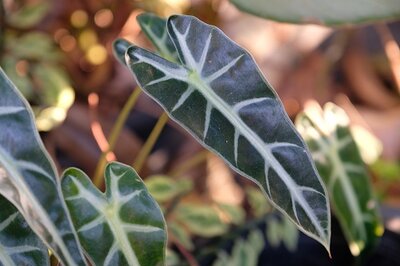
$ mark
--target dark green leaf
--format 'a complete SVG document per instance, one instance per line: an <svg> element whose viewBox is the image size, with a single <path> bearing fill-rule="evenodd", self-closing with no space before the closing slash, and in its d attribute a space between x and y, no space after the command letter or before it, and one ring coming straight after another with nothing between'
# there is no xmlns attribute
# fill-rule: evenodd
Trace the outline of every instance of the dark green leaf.
<svg viewBox="0 0 400 266"><path fill-rule="evenodd" d="M48 251L46 247L30 228L22 216L14 206L2 196L0 194L0 265L16 266L21 265L44 266L50 264Z"/></svg>
<svg viewBox="0 0 400 266"><path fill-rule="evenodd" d="M337 1L323 0L293 1L271 0L229 0L240 9L246 12L262 17L284 22L299 23L314 23L332 25L350 24L354 23L371 22L378 20L389 19L395 19L400 17L400 4L398 0L353 0L349 1L345 0L335 0Z"/></svg>
<svg viewBox="0 0 400 266"><path fill-rule="evenodd" d="M138 47L132 46L127 50L126 59L142 89L163 106L170 116L195 136L204 146L220 155L236 171L256 182L278 209L285 213L307 234L319 241L328 249L330 240L330 213L325 190L304 143L286 114L278 97L261 73L249 53L233 42L218 29L189 16L171 16L167 23L168 33L178 52L180 63L174 63Z"/></svg>
<svg viewBox="0 0 400 266"><path fill-rule="evenodd" d="M131 167L118 163L111 163L105 168L106 188L105 194L101 193L84 173L78 169L70 168L63 174L62 186L65 199L81 242L86 252L91 258L95 265L145 265L152 266L165 264L166 229L165 222L160 209L157 204L148 192L141 179Z"/></svg>
<svg viewBox="0 0 400 266"><path fill-rule="evenodd" d="M377 201L373 195L371 185L370 178L359 153L355 142L349 130L349 119L343 110L332 103L327 103L322 111L318 104L305 110L304 114L299 115L296 122L298 128L306 140L311 150L318 169L325 182L329 192L334 211L340 222L343 230L348 241L351 252L356 256L360 254L364 249L369 249L375 245L379 237L383 232L383 226L380 219Z"/></svg>
<svg viewBox="0 0 400 266"><path fill-rule="evenodd" d="M27 103L1 69L0 70L0 186L0 191L21 213L32 229L53 251L56 256L66 265L85 265L78 241L72 226L68 212L63 201L55 168L41 141L38 133L34 124L33 115Z"/></svg>

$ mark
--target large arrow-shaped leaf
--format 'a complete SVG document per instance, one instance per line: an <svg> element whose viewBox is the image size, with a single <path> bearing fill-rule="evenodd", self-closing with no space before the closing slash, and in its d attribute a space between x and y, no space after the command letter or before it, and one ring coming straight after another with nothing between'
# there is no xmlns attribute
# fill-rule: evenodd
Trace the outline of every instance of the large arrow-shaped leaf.
<svg viewBox="0 0 400 266"><path fill-rule="evenodd" d="M178 52L180 63L174 63L138 47L134 46L129 48L126 55L127 61L142 88L168 111L170 116L190 132L206 147L220 155L239 173L253 180L262 187L268 197L276 207L288 215L303 231L316 239L328 248L330 237L330 216L328 202L324 188L301 138L297 133L287 116L278 97L262 75L251 56L243 49L234 43L218 29L189 16L172 16L167 23L168 33Z"/></svg>
<svg viewBox="0 0 400 266"><path fill-rule="evenodd" d="M336 25L356 23L372 22L377 20L390 19L395 19L400 17L400 4L399 0L338 0L334 1L328 0L295 0L291 1L275 0L229 0L242 10L258 16L284 22L299 23L319 23L330 25Z"/></svg>
<svg viewBox="0 0 400 266"><path fill-rule="evenodd" d="M351 252L356 256L360 254L364 249L367 250L375 245L379 237L383 232L383 226L380 219L377 203L372 192L369 175L366 170L348 126L349 120L344 111L340 108L332 103L327 103L322 111L318 105L310 105L303 114L299 115L296 121L296 126L304 137L311 150L318 169L326 184L331 198L335 213L339 220L346 237L348 241Z"/></svg>
<svg viewBox="0 0 400 266"><path fill-rule="evenodd" d="M0 194L0 265L5 265L12 266L23 265L42 266L49 265L49 255L46 247L30 228L22 216L14 206L2 196Z"/></svg>
<svg viewBox="0 0 400 266"><path fill-rule="evenodd" d="M79 169L71 168L64 173L62 183L64 196L83 247L91 258L95 265L146 265L151 266L164 264L166 239L165 223L160 209L155 201L150 195L140 178L133 169L128 166L118 163L112 163L107 166L105 171L106 185L106 194L102 193L93 185L88 177Z"/></svg>
<svg viewBox="0 0 400 266"><path fill-rule="evenodd" d="M64 202L54 166L43 146L33 121L33 115L27 103L0 68L0 192L18 209L34 232L48 245L62 262L67 265L86 265L83 257Z"/></svg>

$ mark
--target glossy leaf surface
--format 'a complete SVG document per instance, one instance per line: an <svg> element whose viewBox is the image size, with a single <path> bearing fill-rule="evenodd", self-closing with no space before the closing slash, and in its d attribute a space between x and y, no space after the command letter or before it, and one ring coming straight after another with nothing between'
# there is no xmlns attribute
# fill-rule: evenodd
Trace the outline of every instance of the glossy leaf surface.
<svg viewBox="0 0 400 266"><path fill-rule="evenodd" d="M304 114L299 115L296 122L297 127L307 142L311 150L318 169L325 182L329 192L334 211L340 222L343 230L348 241L350 249L355 256L359 255L363 250L373 247L379 237L383 232L383 226L381 223L377 203L372 192L370 178L359 153L355 142L350 132L349 125L349 119L343 110L339 107L331 103L327 103L322 111L318 104L310 105L305 110Z"/></svg>
<svg viewBox="0 0 400 266"><path fill-rule="evenodd" d="M72 226L69 215L62 197L55 169L41 141L34 123L33 115L27 103L1 69L0 70L0 178L0 193L6 197L20 212L33 230L53 251L62 262L67 265L85 265L78 241Z"/></svg>
<svg viewBox="0 0 400 266"><path fill-rule="evenodd" d="M90 257L95 265L150 265L163 265L165 260L166 235L164 218L157 204L148 192L141 179L131 167L118 163L111 163L105 168L106 188L105 194L101 193L84 173L78 169L70 168L63 175L62 184L64 196L80 240L86 252Z"/></svg>
<svg viewBox="0 0 400 266"><path fill-rule="evenodd" d="M49 255L46 247L30 228L22 216L14 206L2 196L0 194L0 265L16 266L21 265L44 266L49 264Z"/></svg>
<svg viewBox="0 0 400 266"><path fill-rule="evenodd" d="M338 0L334 1L326 0L309 0L305 1L299 0L288 1L278 0L229 0L240 9L260 17L271 19L284 22L299 23L314 23L332 25L351 24L377 21L375 20L395 19L400 17L400 4L399 0L354 0L350 1L344 0Z"/></svg>
<svg viewBox="0 0 400 266"><path fill-rule="evenodd" d="M285 213L306 233L318 240L328 249L330 238L330 216L328 202L323 185L302 140L287 116L278 97L261 73L249 53L234 43L218 29L190 16L172 16L167 23L168 33L177 50L180 63L174 63L136 46L131 46L126 53L127 61L142 89L163 106L173 119L182 125L203 145L221 156L236 171L256 182L278 209Z"/></svg>

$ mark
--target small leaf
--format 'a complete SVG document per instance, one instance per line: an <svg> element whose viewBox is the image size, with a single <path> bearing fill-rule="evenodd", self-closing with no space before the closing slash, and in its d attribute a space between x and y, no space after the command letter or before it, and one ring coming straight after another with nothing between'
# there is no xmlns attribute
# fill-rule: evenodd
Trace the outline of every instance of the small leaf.
<svg viewBox="0 0 400 266"><path fill-rule="evenodd" d="M282 244L290 251L293 252L296 250L298 244L299 234L297 229L290 220L285 217L278 217L275 215L271 216L267 216L266 225L266 234L268 241L272 247L277 248Z"/></svg>
<svg viewBox="0 0 400 266"><path fill-rule="evenodd" d="M331 25L352 24L368 22L373 22L377 20L392 19L400 18L400 4L398 0L354 0L350 1L344 0L337 0L333 2L329 0L288 1L276 0L229 0L235 5L242 10L260 17L267 18L283 22L300 23L314 23Z"/></svg>
<svg viewBox="0 0 400 266"><path fill-rule="evenodd" d="M231 252L231 255L229 255L224 251L219 252L217 260L213 264L213 266L223 266L227 265L232 266L255 266L259 264L258 262L260 254L264 247L264 240L263 235L260 230L252 230L249 234L246 240L241 238L236 240Z"/></svg>
<svg viewBox="0 0 400 266"><path fill-rule="evenodd" d="M18 209L34 232L50 247L55 255L66 265L86 265L80 246L72 226L69 215L63 200L58 179L54 165L45 149L34 124L33 115L26 101L0 68L0 178L0 193Z"/></svg>
<svg viewBox="0 0 400 266"><path fill-rule="evenodd" d="M36 31L32 31L34 32L29 32L18 37L10 36L6 40L6 47L15 58L22 59L44 61L55 61L60 58L60 54L51 36L42 32Z"/></svg>
<svg viewBox="0 0 400 266"><path fill-rule="evenodd" d="M241 206L232 205L228 204L218 203L218 208L227 218L230 223L237 225L244 223L246 216L245 218L246 213L245 212ZM264 197L264 201L265 203L265 199Z"/></svg>
<svg viewBox="0 0 400 266"><path fill-rule="evenodd" d="M173 16L168 19L167 26L168 33L179 55L179 63L174 63L138 47L132 45L126 52L127 63L133 72L141 88L155 100L162 105L172 118L183 126L203 145L221 156L234 170L257 183L276 207L290 217L302 231L319 241L329 250L330 234L330 214L326 192L303 141L287 116L277 95L262 75L251 56L243 49L233 42L218 29L189 16Z"/></svg>
<svg viewBox="0 0 400 266"><path fill-rule="evenodd" d="M168 228L170 231L172 236L175 237L176 240L188 250L193 250L194 246L192 241L187 231L180 225L174 222L168 222Z"/></svg>
<svg viewBox="0 0 400 266"><path fill-rule="evenodd" d="M143 13L137 17L138 22L142 30L148 38L156 48L158 54L164 58L170 61L177 62L179 61L177 53L173 43L170 38L166 29L166 20L155 15L150 13ZM126 49L123 53L125 54Z"/></svg>
<svg viewBox="0 0 400 266"><path fill-rule="evenodd" d="M155 15L150 13L143 13L137 17L138 22L142 30L154 46L156 49L157 53L168 60L175 62L179 61L177 52L170 38L166 29L166 20ZM119 60L122 64L126 64L125 57L125 53L132 44L122 39L117 39L114 43L113 47L114 53Z"/></svg>
<svg viewBox="0 0 400 266"><path fill-rule="evenodd" d="M183 203L176 208L175 212L176 216L176 220L186 226L190 232L199 236L206 237L212 237L221 235L226 232L228 228L227 224L223 223L217 213L216 210L211 207L204 205L187 203Z"/></svg>
<svg viewBox="0 0 400 266"><path fill-rule="evenodd" d="M65 171L62 181L62 186L65 200L70 211L72 219L83 247L95 265L161 265L165 263L166 229L165 222L160 209L157 204L148 192L141 179L131 167L118 163L111 163L105 168L106 188L105 194L101 193L92 183L90 179L79 169L71 168Z"/></svg>
<svg viewBox="0 0 400 266"><path fill-rule="evenodd" d="M325 182L330 194L334 211L340 222L350 247L351 252L355 256L359 255L364 249L368 249L374 246L380 236L383 232L383 226L381 222L377 202L373 195L370 178L349 129L349 119L343 110L339 107L331 103L327 103L323 111L316 102L315 104L311 104L305 109L305 113L298 116L296 123L297 127L306 140L311 150L318 169Z"/></svg>
<svg viewBox="0 0 400 266"><path fill-rule="evenodd" d="M174 180L173 178L166 176L153 176L146 178L145 183L150 193L157 201L161 203L166 202L172 199L180 194L185 192L191 189L193 185L190 180Z"/></svg>
<svg viewBox="0 0 400 266"><path fill-rule="evenodd" d="M2 196L0 194L0 265L8 265L10 266L25 265L39 266L50 265L49 255L46 247L43 243L30 228L22 216L14 206Z"/></svg>
<svg viewBox="0 0 400 266"><path fill-rule="evenodd" d="M18 60L12 56L4 55L1 62L1 66L2 66L4 71L10 79L27 100L33 99L32 98L34 94L34 93L31 80L30 79L28 75L21 75L16 71L16 67Z"/></svg>
<svg viewBox="0 0 400 266"><path fill-rule="evenodd" d="M14 27L21 28L29 28L34 26L43 19L49 10L51 6L50 5L51 1L41 1L36 3L22 6L18 11L11 14L7 16L7 22Z"/></svg>

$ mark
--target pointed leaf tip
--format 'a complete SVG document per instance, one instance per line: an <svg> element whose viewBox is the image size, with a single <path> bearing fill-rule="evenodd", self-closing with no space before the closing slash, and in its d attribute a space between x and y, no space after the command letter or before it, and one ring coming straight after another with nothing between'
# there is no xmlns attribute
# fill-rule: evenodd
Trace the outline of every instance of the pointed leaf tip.
<svg viewBox="0 0 400 266"><path fill-rule="evenodd" d="M329 201L323 184L304 143L287 116L277 95L261 73L251 56L214 26L208 25L193 17L176 15L169 18L167 22L167 31L177 53L178 63L174 63L139 47L128 48L129 65L142 89L168 111L170 116L192 134L202 145L221 156L237 172L259 184L265 194L278 209L290 217L301 230L321 243L329 250L330 234L330 216Z"/></svg>

